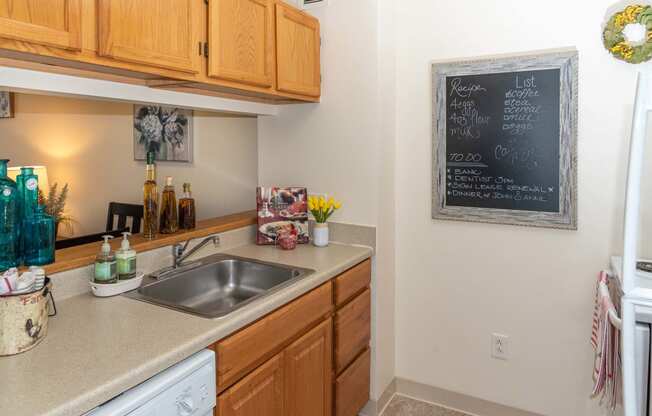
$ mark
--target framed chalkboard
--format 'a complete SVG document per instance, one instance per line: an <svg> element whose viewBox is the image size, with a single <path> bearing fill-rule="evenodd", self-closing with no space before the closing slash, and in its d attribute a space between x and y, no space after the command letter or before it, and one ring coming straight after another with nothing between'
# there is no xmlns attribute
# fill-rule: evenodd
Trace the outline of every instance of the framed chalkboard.
<svg viewBox="0 0 652 416"><path fill-rule="evenodd" d="M577 109L578 56L575 50L439 63L433 63L433 218L570 229L577 229Z"/></svg>

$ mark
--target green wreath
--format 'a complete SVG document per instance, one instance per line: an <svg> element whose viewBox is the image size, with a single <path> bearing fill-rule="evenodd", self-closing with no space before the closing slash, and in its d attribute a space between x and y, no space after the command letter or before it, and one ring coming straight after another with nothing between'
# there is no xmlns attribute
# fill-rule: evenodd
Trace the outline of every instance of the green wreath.
<svg viewBox="0 0 652 416"><path fill-rule="evenodd" d="M652 6L632 5L627 7L622 11L614 14L609 20L603 32L603 40L605 48L616 58L632 64L638 64L652 59ZM637 44L633 44L627 40L623 32L626 26L631 24L639 24L645 27L646 32L644 42Z"/></svg>

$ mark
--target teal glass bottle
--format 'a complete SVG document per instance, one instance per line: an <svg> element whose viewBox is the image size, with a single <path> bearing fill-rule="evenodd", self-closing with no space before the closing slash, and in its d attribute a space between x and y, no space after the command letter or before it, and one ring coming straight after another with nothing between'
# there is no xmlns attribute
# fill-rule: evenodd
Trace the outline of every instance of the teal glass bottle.
<svg viewBox="0 0 652 416"><path fill-rule="evenodd" d="M24 177L22 174L22 167L21 169L21 174L16 175L17 195L16 208L17 212L18 230L17 229L18 234L19 246L17 261L18 265L24 264L24 260L23 256L24 250L23 234L22 225L24 216L23 211L23 203L25 198L24 185Z"/></svg>
<svg viewBox="0 0 652 416"><path fill-rule="evenodd" d="M17 176L17 181L18 193L21 199L19 203L19 214L20 218L28 218L32 216L36 213L38 204L38 176L34 174L32 167L22 167L20 175Z"/></svg>
<svg viewBox="0 0 652 416"><path fill-rule="evenodd" d="M0 163L0 271L6 270L12 267L18 267L20 245L19 230L20 226L18 214L18 195L16 183L7 176L7 169L9 160L1 158Z"/></svg>
<svg viewBox="0 0 652 416"><path fill-rule="evenodd" d="M18 218L20 226L18 231L19 235L19 250L18 261L19 265L24 263L24 243L23 222L25 218L33 216L36 211L38 203L38 177L34 173L33 168L29 167L21 167L20 173L16 178L18 196L17 200Z"/></svg>
<svg viewBox="0 0 652 416"><path fill-rule="evenodd" d="M36 266L49 264L54 262L55 258L55 222L53 217L45 213L45 207L41 205L37 205L36 212L31 216L25 218L23 222L24 241L24 263L28 266Z"/></svg>

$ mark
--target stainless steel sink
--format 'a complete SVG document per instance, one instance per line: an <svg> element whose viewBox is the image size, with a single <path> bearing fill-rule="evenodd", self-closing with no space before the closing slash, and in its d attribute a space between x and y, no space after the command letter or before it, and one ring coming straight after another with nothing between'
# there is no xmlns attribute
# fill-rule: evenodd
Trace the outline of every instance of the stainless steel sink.
<svg viewBox="0 0 652 416"><path fill-rule="evenodd" d="M147 279L140 288L125 295L132 298L205 317L214 318L225 316L253 301L293 283L311 274L312 270L256 261L222 254L218 254L201 259L190 268L181 268L166 274L163 280Z"/></svg>

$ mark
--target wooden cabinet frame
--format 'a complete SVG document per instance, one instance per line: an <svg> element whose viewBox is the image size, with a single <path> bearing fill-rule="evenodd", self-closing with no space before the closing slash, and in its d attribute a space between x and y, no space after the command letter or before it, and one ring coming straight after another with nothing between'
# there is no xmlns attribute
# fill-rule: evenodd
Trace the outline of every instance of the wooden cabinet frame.
<svg viewBox="0 0 652 416"><path fill-rule="evenodd" d="M139 41L121 45L115 31L122 31L123 35L134 33L137 37L138 28L123 27L111 28L111 0L65 0L67 28L63 30L23 22L18 19L0 18L0 61L4 65L65 74L131 83L188 93L276 104L318 102L320 97L319 24L317 19L278 0L209 0L206 5L203 0L184 0L183 5L190 5L191 20L187 50L180 47L172 54L155 52L167 49L153 47L154 52L138 47ZM219 33L221 27L210 29L216 20L214 13L218 12L223 1L239 1L265 10L265 29L257 33L255 42L246 39L221 47L225 37ZM288 53L289 48L277 45L278 16L286 24L299 20L302 25L296 27L299 38L298 45L303 45L298 53ZM241 32L231 37L246 36L252 30L235 26ZM256 52L246 51L254 44L262 45L256 47ZM264 42L259 39L263 31L266 35ZM243 14L244 23L251 10ZM259 13L254 19L260 27ZM309 56L301 57L304 52L310 50ZM303 27L311 27L308 32L302 31ZM243 53L237 45L244 45ZM62 13L60 5L55 12ZM27 2L32 0L13 0Z"/></svg>
<svg viewBox="0 0 652 416"><path fill-rule="evenodd" d="M210 0L208 7L208 43L211 49L208 55L208 77L214 77L261 87L273 87L275 78L275 43L274 0ZM238 14L239 10L228 10L227 5L238 9L236 2L249 3L254 7L259 7L264 13L263 20L265 24L262 28L256 25L257 21L250 21L252 16L242 17ZM239 26L220 14L232 11L235 16L247 21L248 27ZM229 29L233 34L233 38L224 36L223 30ZM262 55L262 63L255 54L261 53L257 48L263 48ZM262 44L256 44L257 35L263 38ZM258 70L259 65L264 66L261 74ZM239 64L242 68L235 68Z"/></svg>
<svg viewBox="0 0 652 416"><path fill-rule="evenodd" d="M320 49L321 45L319 21L304 13L282 2L277 2L276 7L276 31L277 89L284 92L316 97L321 94L321 78ZM306 54L314 55L305 60L306 56L297 51L302 40L304 44ZM302 37L296 27L305 28L310 34ZM296 26L294 31L289 25ZM283 35L287 32L287 36Z"/></svg>
<svg viewBox="0 0 652 416"><path fill-rule="evenodd" d="M41 45L48 46L77 51L81 50L82 37L81 6L81 0L66 0L64 13L65 15L65 30L60 30L26 22L0 17L0 37L22 41L25 41Z"/></svg>
<svg viewBox="0 0 652 416"><path fill-rule="evenodd" d="M194 0L184 0L187 7L188 20L187 25L187 56L177 56L144 49L117 44L114 34L114 26L118 23L112 19L112 0L97 0L98 38L98 55L104 56L119 60L191 73L198 73L200 58L197 46L199 41L194 27L197 21L197 16L200 12L198 3ZM138 28L128 28L134 31L133 36L139 36Z"/></svg>

